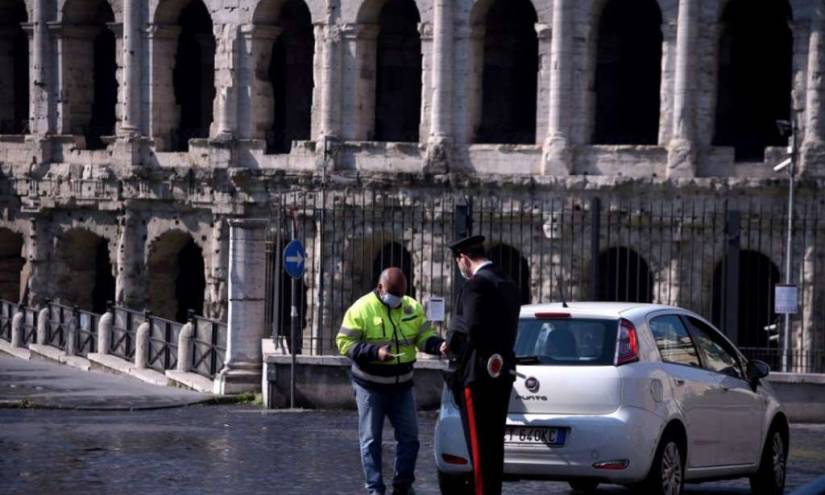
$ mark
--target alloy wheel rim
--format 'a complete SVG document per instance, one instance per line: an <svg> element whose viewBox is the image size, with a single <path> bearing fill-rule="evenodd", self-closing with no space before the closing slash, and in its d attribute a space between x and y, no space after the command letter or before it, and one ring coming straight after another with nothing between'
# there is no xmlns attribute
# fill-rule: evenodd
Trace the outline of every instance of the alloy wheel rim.
<svg viewBox="0 0 825 495"><path fill-rule="evenodd" d="M661 466L662 484L662 490L665 495L679 495L681 490L682 472L682 461L678 446L673 442L669 442L666 446L663 453Z"/></svg>
<svg viewBox="0 0 825 495"><path fill-rule="evenodd" d="M777 487L784 486L785 476L785 465L784 446L782 438L779 433L775 433L773 438L772 447L772 462L775 482Z"/></svg>

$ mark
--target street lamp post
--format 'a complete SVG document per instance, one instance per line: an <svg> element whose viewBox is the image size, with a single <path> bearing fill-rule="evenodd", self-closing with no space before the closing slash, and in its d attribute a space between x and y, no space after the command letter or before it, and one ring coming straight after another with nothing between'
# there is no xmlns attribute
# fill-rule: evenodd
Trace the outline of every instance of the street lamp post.
<svg viewBox="0 0 825 495"><path fill-rule="evenodd" d="M792 286L792 250L795 172L797 156L797 123L793 118L789 121L782 121L778 122L780 129L789 132L788 158L774 167L774 172L779 172L786 168L789 180L787 210L787 222L785 256L785 285ZM783 372L788 372L791 349L790 345L791 323L790 319L791 313L785 311L784 316L783 340L781 366Z"/></svg>

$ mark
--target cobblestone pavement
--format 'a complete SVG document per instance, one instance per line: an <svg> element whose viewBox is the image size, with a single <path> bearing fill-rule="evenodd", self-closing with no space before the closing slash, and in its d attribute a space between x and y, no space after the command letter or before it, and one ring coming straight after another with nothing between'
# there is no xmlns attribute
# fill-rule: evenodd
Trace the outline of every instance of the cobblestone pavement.
<svg viewBox="0 0 825 495"><path fill-rule="evenodd" d="M351 411L262 411L254 406L196 406L160 411L106 412L11 409L0 410L0 491L6 494L29 493L43 494L58 493L206 493L353 494L363 493L355 427L355 413ZM792 431L789 488L800 486L825 472L825 425L796 425ZM432 455L432 435L435 413L422 413L420 417L422 446L419 457L416 486L419 494L438 494ZM569 494L567 484L543 482L512 482L505 485L506 494ZM692 486L688 493L736 494L750 493L745 480ZM385 473L391 473L392 453L391 431L388 426L385 441ZM619 487L606 487L600 493L630 493Z"/></svg>

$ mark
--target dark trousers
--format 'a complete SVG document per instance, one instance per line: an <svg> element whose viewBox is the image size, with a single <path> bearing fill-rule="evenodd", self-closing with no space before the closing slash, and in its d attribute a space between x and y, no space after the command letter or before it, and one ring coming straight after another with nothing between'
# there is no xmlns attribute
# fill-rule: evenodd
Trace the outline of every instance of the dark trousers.
<svg viewBox="0 0 825 495"><path fill-rule="evenodd" d="M462 418L464 423L469 452L473 463L473 483L476 495L497 495L501 494L504 456L504 434L512 381L503 378L477 381L464 388L461 402Z"/></svg>

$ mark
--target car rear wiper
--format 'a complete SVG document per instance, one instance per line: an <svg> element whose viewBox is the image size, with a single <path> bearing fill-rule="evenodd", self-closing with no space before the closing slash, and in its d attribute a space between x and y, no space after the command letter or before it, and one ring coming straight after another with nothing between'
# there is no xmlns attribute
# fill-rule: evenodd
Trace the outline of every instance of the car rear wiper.
<svg viewBox="0 0 825 495"><path fill-rule="evenodd" d="M527 355L523 356L516 356L516 364L538 364L540 361L538 356L534 355Z"/></svg>

